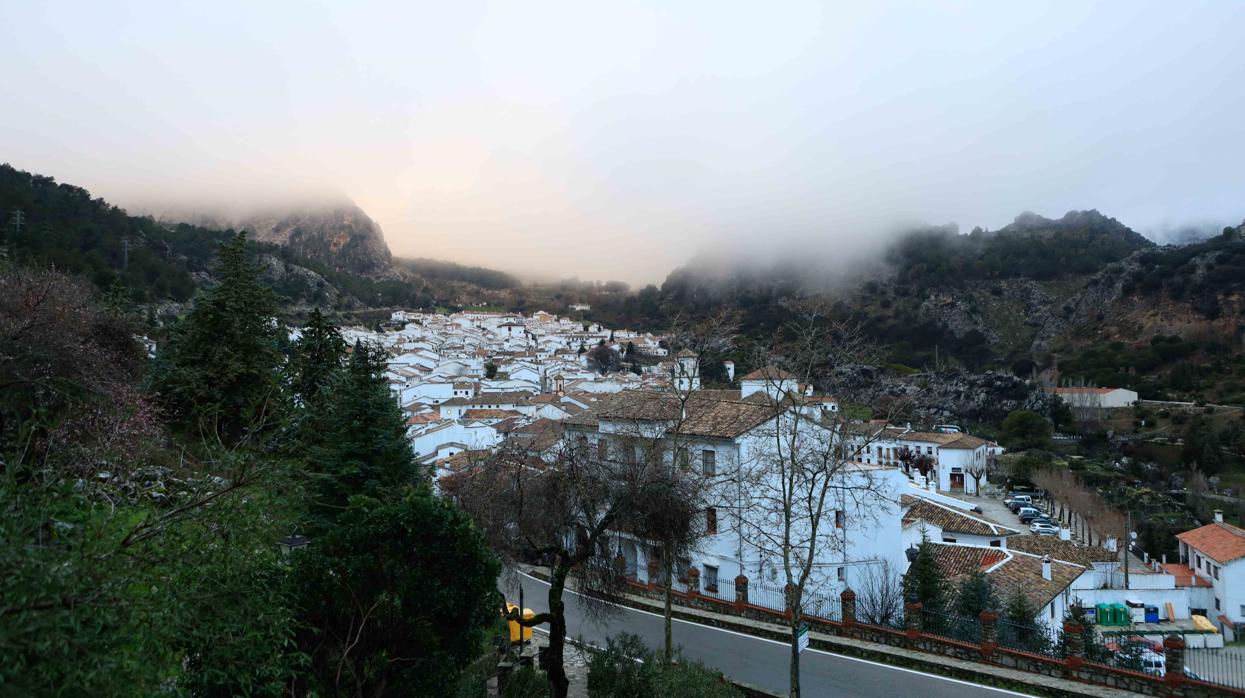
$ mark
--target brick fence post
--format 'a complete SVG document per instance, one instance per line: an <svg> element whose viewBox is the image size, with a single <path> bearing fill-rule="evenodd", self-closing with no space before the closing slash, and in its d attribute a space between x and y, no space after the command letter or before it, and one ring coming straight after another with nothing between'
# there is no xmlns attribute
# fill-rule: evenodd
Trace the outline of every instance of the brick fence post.
<svg viewBox="0 0 1245 698"><path fill-rule="evenodd" d="M1065 642L1065 667L1072 672L1078 671L1084 662L1085 650L1083 634L1084 629L1081 625L1071 622L1065 622L1063 627Z"/></svg>
<svg viewBox="0 0 1245 698"><path fill-rule="evenodd" d="M981 630L980 641L981 650L983 657L988 658L992 657L997 646L997 625L998 615L995 611L986 610L979 613L980 628Z"/></svg>
<svg viewBox="0 0 1245 698"><path fill-rule="evenodd" d="M698 567L690 567L688 570L688 597L694 599L699 595L700 589L700 583L699 579L700 575Z"/></svg>
<svg viewBox="0 0 1245 698"><path fill-rule="evenodd" d="M922 613L923 605L914 594L909 596L909 600L905 603L904 610L904 618L906 635L909 641L914 641L919 638L922 632Z"/></svg>
<svg viewBox="0 0 1245 698"><path fill-rule="evenodd" d="M1185 645L1183 638L1175 633L1165 638L1163 642L1166 671L1164 679L1168 687L1174 691L1178 689L1184 681Z"/></svg>
<svg viewBox="0 0 1245 698"><path fill-rule="evenodd" d="M659 566L659 561L651 557L647 562L647 582L651 588L658 586Z"/></svg>
<svg viewBox="0 0 1245 698"><path fill-rule="evenodd" d="M748 590L748 579L745 575L741 574L734 579L735 589L736 607L741 609L749 603Z"/></svg>
<svg viewBox="0 0 1245 698"><path fill-rule="evenodd" d="M850 629L856 623L856 593L848 587L840 594L842 615L842 622L844 627Z"/></svg>

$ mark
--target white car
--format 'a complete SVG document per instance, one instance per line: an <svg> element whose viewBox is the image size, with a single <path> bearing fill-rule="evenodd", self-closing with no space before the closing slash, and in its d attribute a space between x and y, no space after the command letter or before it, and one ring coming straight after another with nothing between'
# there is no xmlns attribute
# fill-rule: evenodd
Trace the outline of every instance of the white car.
<svg viewBox="0 0 1245 698"><path fill-rule="evenodd" d="M1057 535L1059 531L1059 528L1053 525L1044 523L1035 523L1030 526L1031 532L1038 535L1049 536Z"/></svg>

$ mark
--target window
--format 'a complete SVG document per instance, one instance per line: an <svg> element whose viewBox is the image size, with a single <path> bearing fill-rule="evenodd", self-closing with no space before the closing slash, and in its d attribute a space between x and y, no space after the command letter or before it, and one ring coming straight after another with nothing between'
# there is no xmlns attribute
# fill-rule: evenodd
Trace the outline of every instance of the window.
<svg viewBox="0 0 1245 698"><path fill-rule="evenodd" d="M680 469L685 471L689 469L690 465L690 459L688 449L685 447L680 447L678 453L678 465Z"/></svg>
<svg viewBox="0 0 1245 698"><path fill-rule="evenodd" d="M842 510L835 510L835 527L840 529L844 528L845 524L845 512Z"/></svg>
<svg viewBox="0 0 1245 698"><path fill-rule="evenodd" d="M608 460L608 453L609 449L607 440L603 437L597 441L597 452L598 460L603 461Z"/></svg>
<svg viewBox="0 0 1245 698"><path fill-rule="evenodd" d="M946 543L953 543L951 544L957 543L957 539L952 537L944 536L942 537L942 541Z"/></svg>
<svg viewBox="0 0 1245 698"><path fill-rule="evenodd" d="M1220 601L1217 597L1215 600L1215 610L1218 611L1220 610Z"/></svg>
<svg viewBox="0 0 1245 698"><path fill-rule="evenodd" d="M1220 569L1218 565L1213 568L1213 576L1215 580L1219 580L1219 573Z"/></svg>
<svg viewBox="0 0 1245 698"><path fill-rule="evenodd" d="M716 474L716 452L710 449L706 449L702 451L702 464L703 474L707 476L712 476Z"/></svg>
<svg viewBox="0 0 1245 698"><path fill-rule="evenodd" d="M717 593L718 589L718 566L703 565L704 572L705 586L706 591Z"/></svg>
<svg viewBox="0 0 1245 698"><path fill-rule="evenodd" d="M845 567L841 566L837 568L837 580L841 582L846 581Z"/></svg>
<svg viewBox="0 0 1245 698"><path fill-rule="evenodd" d="M1001 543L1000 540L996 539L995 540L991 540L989 545L992 547L1001 547Z"/></svg>
<svg viewBox="0 0 1245 698"><path fill-rule="evenodd" d="M715 535L717 532L717 514L715 508L708 508L706 511L706 533L710 535Z"/></svg>

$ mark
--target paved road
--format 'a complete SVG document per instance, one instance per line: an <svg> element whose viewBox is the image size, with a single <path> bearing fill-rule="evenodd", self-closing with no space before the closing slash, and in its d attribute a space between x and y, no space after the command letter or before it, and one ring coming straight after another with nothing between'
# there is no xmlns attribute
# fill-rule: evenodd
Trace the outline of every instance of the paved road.
<svg viewBox="0 0 1245 698"><path fill-rule="evenodd" d="M801 663L803 695L809 698L822 697L844 698L859 697L893 698L907 696L923 698L1000 698L1022 694L839 655L819 650L805 650ZM785 693L788 686L789 649L787 644L675 619L673 630L675 643L682 647L684 656L717 668L733 678L765 689ZM618 606L619 614L599 625L584 617L581 597L567 590L568 636L604 646L606 637L626 631L641 636L652 648L660 647L663 641L663 624L660 615ZM539 612L547 610L547 583L527 575L520 575L527 607ZM517 589L502 587L509 600L517 601Z"/></svg>

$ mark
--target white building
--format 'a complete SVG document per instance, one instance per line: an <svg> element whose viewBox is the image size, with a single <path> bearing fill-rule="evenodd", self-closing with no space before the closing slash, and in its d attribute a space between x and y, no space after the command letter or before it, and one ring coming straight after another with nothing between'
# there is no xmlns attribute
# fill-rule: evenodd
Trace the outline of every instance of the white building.
<svg viewBox="0 0 1245 698"><path fill-rule="evenodd" d="M1099 408L1103 409L1132 407L1138 402L1139 396L1135 391L1119 388L1069 387L1057 387L1050 390L1071 408Z"/></svg>
<svg viewBox="0 0 1245 698"><path fill-rule="evenodd" d="M703 592L733 599L733 579L741 573L753 582L779 588L786 583L780 556L755 533L758 528L767 525L766 516L747 504L754 474L764 471L773 445L764 435L793 408L776 408L773 402L745 400L732 391L693 391L684 403L669 392L628 391L603 397L587 411L564 421L567 440L604 458L629 459L656 452L712 480L703 524L707 533L690 559L677 561L677 568L697 567ZM825 540L814 566L814 579L809 589L822 598L833 596L849 585L860 585L867 576L888 568L896 573L904 566L898 495L908 480L895 468L851 463L835 475L839 486L832 487L819 525ZM647 562L655 550L648 542L617 533L628 574L647 580Z"/></svg>
<svg viewBox="0 0 1245 698"><path fill-rule="evenodd" d="M1213 608L1206 609L1208 618L1218 626L1227 639L1242 637L1238 629L1245 620L1245 530L1224 522L1221 511L1215 511L1215 519L1212 523L1177 535L1182 563L1190 567L1196 576L1210 583L1213 594Z"/></svg>
<svg viewBox="0 0 1245 698"><path fill-rule="evenodd" d="M868 464L901 465L904 458L920 456L933 460L935 486L938 491L978 494L978 484L983 489L988 483L988 466L990 457L1000 450L997 444L974 436L955 431L920 432L910 428L868 423L853 429L851 438L858 444L859 459Z"/></svg>
<svg viewBox="0 0 1245 698"><path fill-rule="evenodd" d="M982 515L926 497L924 492L909 490L911 494L905 494L901 497L903 534L903 544L905 548L920 544L925 537L931 541L955 544L1007 548L1008 537L1019 535L1021 531L1005 526Z"/></svg>

